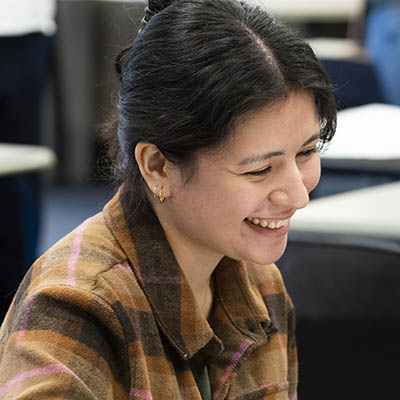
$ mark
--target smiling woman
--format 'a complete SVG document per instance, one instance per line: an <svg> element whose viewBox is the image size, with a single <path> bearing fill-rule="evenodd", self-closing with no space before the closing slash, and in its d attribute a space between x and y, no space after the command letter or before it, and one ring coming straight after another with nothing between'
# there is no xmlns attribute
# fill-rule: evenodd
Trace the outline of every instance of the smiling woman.
<svg viewBox="0 0 400 400"><path fill-rule="evenodd" d="M268 105L258 110L237 126L231 139L220 149L198 152L196 160L196 175L187 183L180 167L167 161L161 161L162 173L157 164L151 165L152 156L162 158L155 145L143 142L137 145L136 152L143 177L151 188L157 179L167 198L165 205L155 202L154 207L168 239L180 265L185 266L189 280L199 281L199 271L203 271L205 278L211 274L220 260L225 256L239 260L245 260L260 264L269 264L277 260L285 249L290 218L297 209L305 207L308 202L308 194L317 184L320 174L320 161L316 149L320 139L320 126L313 99L308 93L293 93L286 99L273 105ZM275 225L282 225L277 230Z"/></svg>
<svg viewBox="0 0 400 400"><path fill-rule="evenodd" d="M150 0L137 39L117 57L116 64L121 84L116 118L106 133L119 190L98 216L92 217L48 251L33 265L20 287L0 332L0 399L28 398L145 399L254 399L287 400L296 398L297 368L293 306L274 262L284 253L292 214L307 205L309 192L317 185L320 174L319 149L334 135L336 119L335 104L328 79L309 46L261 9L233 0Z"/></svg>

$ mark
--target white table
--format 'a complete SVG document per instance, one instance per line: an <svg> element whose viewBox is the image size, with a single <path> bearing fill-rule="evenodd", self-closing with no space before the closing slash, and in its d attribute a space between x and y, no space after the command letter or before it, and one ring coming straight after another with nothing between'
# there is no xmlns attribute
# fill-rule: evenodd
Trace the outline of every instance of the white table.
<svg viewBox="0 0 400 400"><path fill-rule="evenodd" d="M260 5L260 4L277 17L295 22L338 22L347 21L355 17L361 13L366 0L296 0L245 0L248 2Z"/></svg>
<svg viewBox="0 0 400 400"><path fill-rule="evenodd" d="M55 153L49 148L42 146L25 145L0 143L0 176L10 175L36 171L49 168L55 165L56 161Z"/></svg>
<svg viewBox="0 0 400 400"><path fill-rule="evenodd" d="M296 212L291 221L291 230L304 232L325 234L324 233L357 235L390 239L400 240L400 182L386 184L348 192L340 194L312 200L306 208Z"/></svg>
<svg viewBox="0 0 400 400"><path fill-rule="evenodd" d="M337 22L346 21L353 18L359 14L362 10L365 0L296 0L245 0L249 3L259 5L265 8L270 12L280 18L297 22L310 22L314 21L323 22ZM93 2L126 3L140 3L147 4L146 0L89 0ZM66 1L74 2L82 0L61 0Z"/></svg>
<svg viewBox="0 0 400 400"><path fill-rule="evenodd" d="M369 104L358 107L348 109L338 112L338 118L337 131L328 149L323 153L321 158L323 167L339 169L392 172L400 174L400 107L392 105L382 104Z"/></svg>
<svg viewBox="0 0 400 400"><path fill-rule="evenodd" d="M131 3L142 3L143 5L147 5L148 1L146 0L60 0L58 1L74 3L83 2L88 2L111 3L123 3L127 4Z"/></svg>

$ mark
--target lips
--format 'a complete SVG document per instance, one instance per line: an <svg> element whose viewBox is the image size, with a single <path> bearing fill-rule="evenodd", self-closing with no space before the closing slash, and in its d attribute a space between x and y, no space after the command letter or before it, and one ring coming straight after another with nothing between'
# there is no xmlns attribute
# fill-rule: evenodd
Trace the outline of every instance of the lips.
<svg viewBox="0 0 400 400"><path fill-rule="evenodd" d="M268 221L264 219L254 218L246 218L247 221L255 225L268 229L277 229L282 227L288 225L290 218L282 220L280 220Z"/></svg>

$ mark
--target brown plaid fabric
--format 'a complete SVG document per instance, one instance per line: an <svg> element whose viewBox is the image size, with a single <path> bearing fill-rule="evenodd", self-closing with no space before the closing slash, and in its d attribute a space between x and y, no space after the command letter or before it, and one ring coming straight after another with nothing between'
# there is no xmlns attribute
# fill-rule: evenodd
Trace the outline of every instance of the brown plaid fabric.
<svg viewBox="0 0 400 400"><path fill-rule="evenodd" d="M256 266L224 258L215 270L216 298L210 322L202 316L187 282L176 261L155 215L149 212L132 230L128 228L121 199L118 193L99 214L89 219L47 251L29 270L16 295L0 331L0 399L93 399L201 400L193 371L200 366L208 366L213 399L260 399L281 400L296 399L297 361L294 334L294 311L278 270L274 265Z"/></svg>

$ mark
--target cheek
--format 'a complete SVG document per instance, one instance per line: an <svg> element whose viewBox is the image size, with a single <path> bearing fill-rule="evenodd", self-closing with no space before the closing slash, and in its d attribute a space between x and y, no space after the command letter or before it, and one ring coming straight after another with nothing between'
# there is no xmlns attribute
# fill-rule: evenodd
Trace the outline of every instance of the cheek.
<svg viewBox="0 0 400 400"><path fill-rule="evenodd" d="M206 182L200 180L182 187L175 188L173 203L173 207L176 213L185 217L193 219L193 218L203 223L210 219L223 216L226 212L230 205L230 199L228 191L221 184L219 185L210 179Z"/></svg>
<svg viewBox="0 0 400 400"><path fill-rule="evenodd" d="M227 229L233 225L240 225L245 218L249 216L249 214L254 208L255 197L247 190L240 188L225 187L222 185L218 186L198 194L194 201L196 205L196 216L199 216L205 223L214 225L216 222L220 228L227 228Z"/></svg>
<svg viewBox="0 0 400 400"><path fill-rule="evenodd" d="M311 192L317 185L320 179L321 173L321 167L320 158L318 155L317 157L309 162L303 174L304 180L304 184L308 191L309 192Z"/></svg>
<svg viewBox="0 0 400 400"><path fill-rule="evenodd" d="M205 204L207 204L208 213L214 218L219 219L225 219L231 222L231 223L237 220L237 218L245 218L253 198L250 193L242 188L239 189L225 188L220 187L219 190L215 189L210 191L207 199L203 199Z"/></svg>

